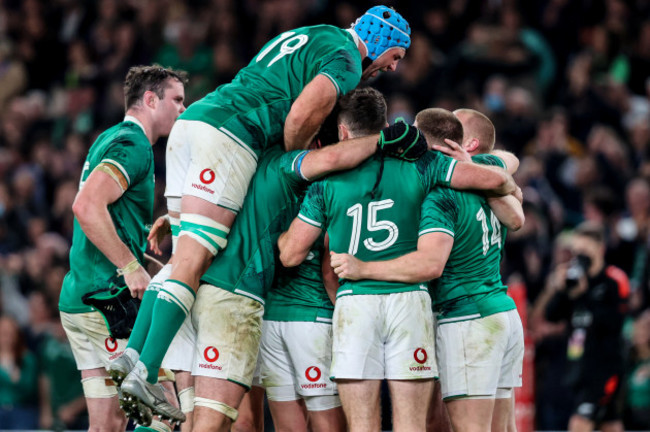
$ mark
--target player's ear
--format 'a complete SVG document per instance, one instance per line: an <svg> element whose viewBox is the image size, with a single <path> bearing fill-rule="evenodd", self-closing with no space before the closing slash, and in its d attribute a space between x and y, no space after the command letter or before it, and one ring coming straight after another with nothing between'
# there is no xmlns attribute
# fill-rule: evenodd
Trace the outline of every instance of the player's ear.
<svg viewBox="0 0 650 432"><path fill-rule="evenodd" d="M472 139L468 141L465 147L465 150L470 153L474 151L479 147L480 143L481 142L477 139L479 138L472 138Z"/></svg>
<svg viewBox="0 0 650 432"><path fill-rule="evenodd" d="M342 123L338 123L338 135L339 141L343 141L349 139L350 135L348 128Z"/></svg>
<svg viewBox="0 0 650 432"><path fill-rule="evenodd" d="M143 99L145 106L146 106L152 109L155 109L158 101L158 98L154 91L150 91L149 90L144 92Z"/></svg>

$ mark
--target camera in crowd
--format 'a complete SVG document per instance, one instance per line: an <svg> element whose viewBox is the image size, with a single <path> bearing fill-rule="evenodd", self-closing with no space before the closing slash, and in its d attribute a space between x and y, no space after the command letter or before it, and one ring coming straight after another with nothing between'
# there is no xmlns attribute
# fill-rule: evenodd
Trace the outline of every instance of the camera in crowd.
<svg viewBox="0 0 650 432"><path fill-rule="evenodd" d="M572 258L567 269L565 280L566 285L566 289L571 289L577 286L580 279L584 276L586 276L590 266L591 266L591 258L586 255L579 254Z"/></svg>

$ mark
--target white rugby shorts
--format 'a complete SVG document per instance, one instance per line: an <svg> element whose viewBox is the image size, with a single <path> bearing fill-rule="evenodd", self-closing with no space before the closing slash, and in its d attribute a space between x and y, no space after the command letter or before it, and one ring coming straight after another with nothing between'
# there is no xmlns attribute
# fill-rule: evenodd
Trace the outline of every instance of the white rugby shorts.
<svg viewBox="0 0 650 432"><path fill-rule="evenodd" d="M192 321L197 333L192 375L197 375L228 380L239 384L247 388L251 388L260 345L264 307L261 303L246 296L235 294L209 284L201 284L192 311Z"/></svg>
<svg viewBox="0 0 650 432"><path fill-rule="evenodd" d="M443 399L464 397L469 398L475 397L479 398L494 397L510 394L498 391L522 386L522 369L524 350L524 343L522 323L516 309L483 317L465 321L438 323L436 341L436 355L440 370L440 379Z"/></svg>
<svg viewBox="0 0 650 432"><path fill-rule="evenodd" d="M244 143L224 128L217 129L202 121L176 120L169 135L166 152L166 187L165 194L169 211L181 212L180 201L182 196L187 195L197 197L209 202L238 212L241 208L251 179L257 168L257 155Z"/></svg>
<svg viewBox="0 0 650 432"><path fill-rule="evenodd" d="M333 345L331 374L334 379L378 379L401 380L432 379L438 375L435 353L435 341L431 301L428 291L413 291L409 292L380 295L352 295L339 297L336 302L333 320Z"/></svg>
<svg viewBox="0 0 650 432"><path fill-rule="evenodd" d="M121 356L128 343L128 339L115 339L111 338L102 315L96 311L85 313L72 313L60 312L61 321L72 349L72 352L79 370L85 370L103 367L107 367L111 361Z"/></svg>
<svg viewBox="0 0 650 432"><path fill-rule="evenodd" d="M330 380L330 370L332 351L332 325L328 323L263 321L262 339L260 350L262 384L270 401L290 401L299 399L304 396L329 396L338 394L336 384Z"/></svg>

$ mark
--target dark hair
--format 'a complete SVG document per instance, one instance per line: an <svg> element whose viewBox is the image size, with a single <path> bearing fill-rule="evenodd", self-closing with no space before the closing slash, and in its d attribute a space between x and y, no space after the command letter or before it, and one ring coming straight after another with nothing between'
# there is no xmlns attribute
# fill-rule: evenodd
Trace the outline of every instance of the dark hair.
<svg viewBox="0 0 650 432"><path fill-rule="evenodd" d="M188 82L187 73L183 71L176 71L170 68L164 68L158 65L146 66L132 66L128 72L124 84L125 110L128 110L135 105L139 104L142 99L145 92L150 91L154 92L160 99L164 99L164 92L168 85L168 79L176 79L184 85Z"/></svg>
<svg viewBox="0 0 650 432"><path fill-rule="evenodd" d="M589 238L593 240L598 243L603 244L605 243L605 232L604 228L601 224L594 222L590 221L586 221L578 225L575 229L573 233L577 235Z"/></svg>
<svg viewBox="0 0 650 432"><path fill-rule="evenodd" d="M342 97L339 101L339 110L338 121L345 124L354 135L367 135L378 133L386 126L387 120L387 104L382 94L374 88L368 87L356 89Z"/></svg>
<svg viewBox="0 0 650 432"><path fill-rule="evenodd" d="M449 139L462 144L463 136L463 127L459 119L450 111L440 108L429 108L419 112L416 116L417 127L423 132L428 143L430 144L446 145L443 139Z"/></svg>

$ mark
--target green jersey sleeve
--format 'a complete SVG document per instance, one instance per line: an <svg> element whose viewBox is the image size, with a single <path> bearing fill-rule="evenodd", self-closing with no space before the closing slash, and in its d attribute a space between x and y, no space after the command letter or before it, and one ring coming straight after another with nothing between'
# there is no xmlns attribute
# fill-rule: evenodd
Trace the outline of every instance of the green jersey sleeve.
<svg viewBox="0 0 650 432"><path fill-rule="evenodd" d="M296 189L309 181L301 174L301 165L304 158L309 152L309 150L296 150L283 154L279 162L279 170L291 189Z"/></svg>
<svg viewBox="0 0 650 432"><path fill-rule="evenodd" d="M309 224L319 228L324 229L326 224L326 218L324 194L324 181L319 181L311 184L303 201L298 216L298 218Z"/></svg>
<svg viewBox="0 0 650 432"><path fill-rule="evenodd" d="M442 232L448 234L453 238L455 235L455 228L458 217L458 207L453 190L445 188L436 188L428 194L422 204L419 231L418 235L421 236L428 233L437 232Z"/></svg>
<svg viewBox="0 0 650 432"><path fill-rule="evenodd" d="M503 160L497 156L490 154L479 154L472 157L473 162L478 164L491 166L495 166L506 169L506 166Z"/></svg>
<svg viewBox="0 0 650 432"><path fill-rule="evenodd" d="M337 96L341 96L356 88L361 78L362 72L359 61L354 57L358 57L358 53L354 53L346 48L331 53L324 58L321 64L321 67L318 73L324 75L331 80L337 90Z"/></svg>
<svg viewBox="0 0 650 432"><path fill-rule="evenodd" d="M418 171L422 177L425 188L431 189L436 186L449 186L450 184L457 161L437 151L429 151L416 162Z"/></svg>
<svg viewBox="0 0 650 432"><path fill-rule="evenodd" d="M127 188L145 179L149 173L152 154L149 148L137 144L130 140L119 140L114 143L114 145L108 146L106 151L101 157L100 163L112 165L119 170L127 181Z"/></svg>

